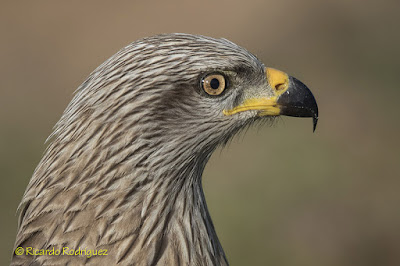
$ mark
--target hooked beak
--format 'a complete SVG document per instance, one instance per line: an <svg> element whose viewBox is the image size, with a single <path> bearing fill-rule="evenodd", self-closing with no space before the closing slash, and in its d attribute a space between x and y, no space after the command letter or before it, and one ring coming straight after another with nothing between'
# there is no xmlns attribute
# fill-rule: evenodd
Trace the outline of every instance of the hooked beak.
<svg viewBox="0 0 400 266"><path fill-rule="evenodd" d="M313 117L313 131L315 131L318 120L318 107L315 99L311 91L300 81L295 78L290 76L283 72L272 68L265 68L268 83L274 92L274 96L264 97L263 96L246 99L243 103L230 110L224 110L224 115L232 115L243 111L252 110L258 110L260 116L275 116L282 115L298 117Z"/></svg>

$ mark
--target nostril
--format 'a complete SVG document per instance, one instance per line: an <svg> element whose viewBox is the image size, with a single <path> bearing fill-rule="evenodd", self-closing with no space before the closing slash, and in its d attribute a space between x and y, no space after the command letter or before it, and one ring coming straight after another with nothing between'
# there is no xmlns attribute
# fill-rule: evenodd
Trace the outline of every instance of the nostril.
<svg viewBox="0 0 400 266"><path fill-rule="evenodd" d="M286 88L285 83L280 83L275 85L275 90L278 91L284 90Z"/></svg>
<svg viewBox="0 0 400 266"><path fill-rule="evenodd" d="M266 68L266 78L269 86L271 90L272 90L278 95L282 94L283 93L289 88L289 76L285 73L281 71L271 68Z"/></svg>

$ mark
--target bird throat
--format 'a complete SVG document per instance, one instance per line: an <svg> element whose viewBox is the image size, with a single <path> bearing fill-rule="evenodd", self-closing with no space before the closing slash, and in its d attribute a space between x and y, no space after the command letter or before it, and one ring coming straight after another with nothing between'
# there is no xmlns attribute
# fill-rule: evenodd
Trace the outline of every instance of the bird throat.
<svg viewBox="0 0 400 266"><path fill-rule="evenodd" d="M227 261L210 217L202 187L201 176L212 150L201 157L193 156L194 160L187 160L173 168L154 171L150 164L142 163L141 158L135 158L136 165L122 161L105 160L102 154L95 155L87 149L77 156L73 149L56 142L49 146L47 153L33 175L35 181L28 187L22 203L20 231L30 231L33 225L36 235L20 234L16 242L16 246L30 245L40 247L46 245L61 248L67 245L71 248L108 249L110 254L100 262L105 264L136 265L228 265ZM60 154L56 161L52 161L52 154ZM84 263L97 258L93 257L76 263ZM49 261L57 262L57 258L49 257ZM103 150L108 157L111 151ZM144 165L139 168L139 163Z"/></svg>
<svg viewBox="0 0 400 266"><path fill-rule="evenodd" d="M216 234L212 221L210 217L204 195L201 181L201 177L206 161L199 160L185 166L177 171L170 172L168 176L164 176L156 180L151 186L151 192L143 195L141 214L143 221L141 232L147 243L142 244L145 249L151 246L157 255L152 262L159 265L228 265L224 252ZM175 259L171 264L171 253Z"/></svg>

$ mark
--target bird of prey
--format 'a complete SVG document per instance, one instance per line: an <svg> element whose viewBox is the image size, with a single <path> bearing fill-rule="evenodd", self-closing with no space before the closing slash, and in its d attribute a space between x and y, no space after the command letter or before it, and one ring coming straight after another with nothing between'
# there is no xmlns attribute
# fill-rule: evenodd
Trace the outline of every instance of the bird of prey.
<svg viewBox="0 0 400 266"><path fill-rule="evenodd" d="M28 185L19 208L19 225L11 265L228 265L227 261L210 217L203 192L201 176L206 163L218 145L226 143L235 133L261 119L271 120L280 115L313 118L315 128L318 118L317 104L310 90L297 79L272 68L268 68L247 50L227 40L187 34L164 34L135 41L118 52L98 67L79 88L49 137L50 143Z"/></svg>

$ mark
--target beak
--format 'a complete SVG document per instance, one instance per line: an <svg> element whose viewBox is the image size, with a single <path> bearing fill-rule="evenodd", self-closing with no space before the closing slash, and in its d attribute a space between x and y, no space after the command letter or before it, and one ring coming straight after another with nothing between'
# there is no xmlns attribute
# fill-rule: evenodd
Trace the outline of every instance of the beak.
<svg viewBox="0 0 400 266"><path fill-rule="evenodd" d="M258 110L260 116L273 116L282 115L298 117L313 117L313 131L315 131L318 120L318 107L315 99L311 91L301 82L295 78L290 76L283 72L272 68L266 68L265 70L269 87L273 89L274 95L266 97L265 96L253 97L248 98L241 104L230 110L224 110L224 115L231 115L240 112L250 110Z"/></svg>
<svg viewBox="0 0 400 266"><path fill-rule="evenodd" d="M281 94L278 99L277 103L280 108L280 114L282 115L298 117L313 117L313 131L315 131L318 120L318 107L315 99L311 91L300 81L293 77L289 77L289 84L288 89Z"/></svg>

